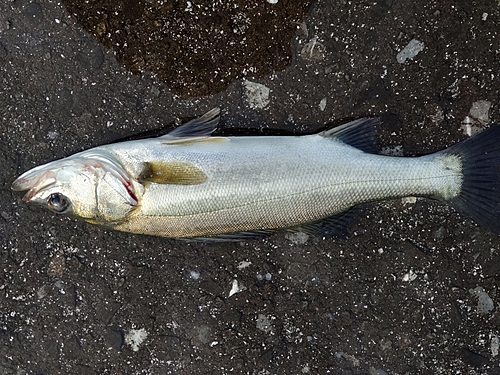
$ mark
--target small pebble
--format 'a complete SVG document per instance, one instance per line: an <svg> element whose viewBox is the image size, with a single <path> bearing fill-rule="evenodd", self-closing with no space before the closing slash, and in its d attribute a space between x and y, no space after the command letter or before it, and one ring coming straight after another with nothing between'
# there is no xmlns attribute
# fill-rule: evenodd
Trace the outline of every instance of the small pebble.
<svg viewBox="0 0 500 375"><path fill-rule="evenodd" d="M270 89L264 85L246 80L244 80L243 83L245 91L246 100L251 109L262 109L268 106L270 102L269 96L270 92Z"/></svg>
<svg viewBox="0 0 500 375"><path fill-rule="evenodd" d="M409 42L407 46L402 49L397 55L397 59L398 63L405 63L407 59L411 60L420 52L424 49L424 44L421 42L415 39L414 39Z"/></svg>

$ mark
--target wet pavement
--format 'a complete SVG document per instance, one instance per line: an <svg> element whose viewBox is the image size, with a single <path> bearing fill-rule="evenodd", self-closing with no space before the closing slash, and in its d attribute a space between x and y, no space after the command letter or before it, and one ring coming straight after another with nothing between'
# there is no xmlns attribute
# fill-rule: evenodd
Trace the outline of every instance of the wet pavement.
<svg viewBox="0 0 500 375"><path fill-rule="evenodd" d="M347 238L291 237L284 230L266 239L241 243L191 243L109 231L23 204L21 194L10 191L10 183L25 170L88 148L159 129L166 129L220 106L224 131L255 134L277 131L309 133L350 119L384 114L388 119L378 138L382 152L410 156L441 150L500 120L500 6L498 1L317 1L304 11L297 2L280 1L250 8L243 2L173 2L166 8L155 1L113 2L115 8L105 8L106 2L68 3L74 16L58 1L18 1L0 2L0 190L0 374L8 374L398 374L499 374L500 322L499 311L500 239L447 206L420 198L377 203L363 207ZM157 46L168 35L171 47L138 51L140 44ZM233 33L229 39L242 48L225 50L221 33ZM110 43L128 43L130 34L137 47L110 49ZM97 3L102 5L96 22L87 24ZM205 46L213 44L213 57ZM193 59L198 52L206 58ZM218 83L214 72L223 76Z"/></svg>

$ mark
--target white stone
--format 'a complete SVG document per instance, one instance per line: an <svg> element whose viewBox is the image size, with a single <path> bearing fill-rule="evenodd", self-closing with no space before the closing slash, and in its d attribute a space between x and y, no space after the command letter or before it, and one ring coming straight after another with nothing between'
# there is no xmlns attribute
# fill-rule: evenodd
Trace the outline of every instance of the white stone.
<svg viewBox="0 0 500 375"><path fill-rule="evenodd" d="M301 245L305 244L308 241L309 235L303 232L289 232L285 234L285 238L297 245Z"/></svg>
<svg viewBox="0 0 500 375"><path fill-rule="evenodd" d="M469 112L462 122L461 128L466 135L472 136L481 131L490 121L489 116L489 111L491 107L491 102L484 100L480 100L473 103Z"/></svg>
<svg viewBox="0 0 500 375"><path fill-rule="evenodd" d="M327 100L328 99L324 98L320 101L319 105L319 109L322 111L324 111L326 107L327 101Z"/></svg>
<svg viewBox="0 0 500 375"><path fill-rule="evenodd" d="M482 125L484 125L488 124L489 120L489 111L491 107L491 102L484 100L480 100L473 103L469 113L470 117L471 117L476 120Z"/></svg>
<svg viewBox="0 0 500 375"><path fill-rule="evenodd" d="M478 286L478 287L469 290L470 294L477 297L478 299L477 309L478 313L483 314L488 313L494 310L494 303L490 296L488 294L484 289L484 288Z"/></svg>
<svg viewBox="0 0 500 375"><path fill-rule="evenodd" d="M412 270L409 271L409 272L404 275L403 276L402 280L405 282L409 282L413 281L417 278L417 274Z"/></svg>
<svg viewBox="0 0 500 375"><path fill-rule="evenodd" d="M494 357L498 356L499 352L500 344L500 339L498 335L493 334L492 336L491 334L491 349L492 357Z"/></svg>
<svg viewBox="0 0 500 375"><path fill-rule="evenodd" d="M405 63L407 59L411 60L419 53L424 49L424 43L421 42L415 39L412 39L408 44L408 45L401 50L397 55L397 59L398 63Z"/></svg>
<svg viewBox="0 0 500 375"><path fill-rule="evenodd" d="M228 297L230 297L235 294L240 292L246 289L244 286L240 285L236 279L234 279L232 283L232 287L229 293Z"/></svg>
<svg viewBox="0 0 500 375"><path fill-rule="evenodd" d="M248 80L244 80L243 83L245 91L245 94L247 102L252 109L262 109L268 106L270 102L269 95L271 90L267 86L254 82Z"/></svg>
<svg viewBox="0 0 500 375"><path fill-rule="evenodd" d="M147 331L143 328L139 329L132 329L127 332L124 336L125 340L125 343L132 347L132 349L134 352L138 351L140 346L147 337L148 335Z"/></svg>
<svg viewBox="0 0 500 375"><path fill-rule="evenodd" d="M241 270L250 266L252 263L248 261L242 261L238 264L237 268L240 270Z"/></svg>

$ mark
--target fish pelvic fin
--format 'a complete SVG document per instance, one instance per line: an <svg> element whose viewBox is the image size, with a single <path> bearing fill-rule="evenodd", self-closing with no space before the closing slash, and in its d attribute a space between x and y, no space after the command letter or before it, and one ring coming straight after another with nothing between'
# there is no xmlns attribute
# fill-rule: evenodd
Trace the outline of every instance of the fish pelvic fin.
<svg viewBox="0 0 500 375"><path fill-rule="evenodd" d="M263 239L275 233L276 230L270 229L268 230L259 230L236 232L216 235L208 237L192 237L176 238L176 240L184 241L189 242L204 242L208 243L229 242L243 242Z"/></svg>
<svg viewBox="0 0 500 375"><path fill-rule="evenodd" d="M500 235L500 125L495 125L468 139L438 153L444 156L453 156L460 159L462 167L462 183L459 193L448 199L441 200L462 212L480 225Z"/></svg>
<svg viewBox="0 0 500 375"><path fill-rule="evenodd" d="M355 120L331 129L323 131L318 134L324 137L336 139L344 143L368 153L378 153L379 150L376 143L375 138L376 131L380 126L380 118L363 118L361 119Z"/></svg>

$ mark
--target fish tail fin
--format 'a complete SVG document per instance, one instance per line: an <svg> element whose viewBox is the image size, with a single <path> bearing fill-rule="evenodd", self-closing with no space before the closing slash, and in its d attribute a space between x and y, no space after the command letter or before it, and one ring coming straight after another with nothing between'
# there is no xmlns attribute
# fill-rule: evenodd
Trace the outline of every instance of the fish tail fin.
<svg viewBox="0 0 500 375"><path fill-rule="evenodd" d="M459 158L462 164L462 183L460 192L452 198L445 201L453 207L467 215L477 223L495 233L500 235L500 125L496 125L485 130L478 134L443 151L442 155L453 155Z"/></svg>

